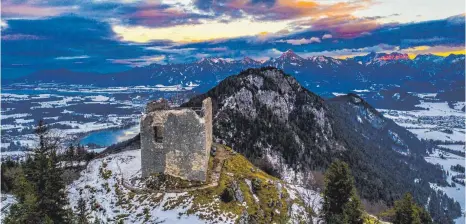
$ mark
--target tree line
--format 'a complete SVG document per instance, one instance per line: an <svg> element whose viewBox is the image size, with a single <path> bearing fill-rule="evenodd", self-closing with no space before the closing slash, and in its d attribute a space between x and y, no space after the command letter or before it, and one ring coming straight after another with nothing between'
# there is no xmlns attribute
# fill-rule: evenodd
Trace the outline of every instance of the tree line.
<svg viewBox="0 0 466 224"><path fill-rule="evenodd" d="M323 201L322 210L320 216L325 223L334 224L362 224L368 215L364 213L362 205L354 184L354 180L349 167L345 162L338 160L331 164L326 172L324 177L325 187L323 193ZM416 204L411 194L407 192L401 199L396 201L394 206L381 214L380 217L386 221L389 221L395 224L431 224L433 221L428 211L424 208Z"/></svg>
<svg viewBox="0 0 466 224"><path fill-rule="evenodd" d="M27 157L24 161L18 162L10 160L2 163L1 173L2 177L1 181L2 191L13 194L18 202L10 206L10 210L3 221L7 224L29 224L44 223L48 224L55 223L85 224L89 222L85 212L85 203L81 198L78 204L78 213L74 214L68 203L66 188L65 173L71 169L76 169L79 165L80 161L90 161L97 154L86 152L82 146L75 147L71 145L66 149L64 153L59 153L60 143L60 139L51 135L46 124L41 120L34 132L39 139L38 146L33 149L32 155ZM77 160L78 164L72 164Z"/></svg>

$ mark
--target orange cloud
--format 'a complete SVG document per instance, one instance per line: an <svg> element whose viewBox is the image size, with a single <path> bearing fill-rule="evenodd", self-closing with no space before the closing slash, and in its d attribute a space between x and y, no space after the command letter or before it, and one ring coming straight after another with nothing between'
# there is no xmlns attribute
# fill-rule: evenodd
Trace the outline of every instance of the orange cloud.
<svg viewBox="0 0 466 224"><path fill-rule="evenodd" d="M311 17L315 18L323 16L332 16L350 14L358 10L364 9L368 7L372 4L372 0L362 0L347 2L341 2L325 4L316 1L306 0L277 0L271 3L261 2L254 2L251 0L212 1L206 0L196 0L197 4L202 7L205 11L211 11L217 14L221 14L228 15L232 17L238 17L251 16L255 19L262 20L278 20L297 19L307 17Z"/></svg>
<svg viewBox="0 0 466 224"><path fill-rule="evenodd" d="M317 1L295 0L276 0L273 5L263 4L253 4L251 0L233 0L223 4L216 5L215 1L210 9L214 12L234 16L242 16L249 15L258 20L291 20L291 27L299 29L306 28L310 28L314 30L329 30L334 32L336 37L353 37L372 30L378 27L377 18L359 18L352 15L355 12L367 8L373 4L372 0L362 0L356 1L331 3L325 4Z"/></svg>
<svg viewBox="0 0 466 224"><path fill-rule="evenodd" d="M350 14L358 10L366 8L370 5L371 1L366 0L349 2L340 2L332 4L321 4L314 1L294 0L291 1L287 0L279 0L275 7L278 11L287 12L293 12L296 17L306 17L310 16L314 18L324 16L333 16Z"/></svg>
<svg viewBox="0 0 466 224"><path fill-rule="evenodd" d="M320 18L311 19L303 21L299 21L292 24L299 27L306 27L312 30L327 30L333 33L333 36L343 38L350 38L366 34L369 34L369 32L379 27L380 24L377 22L377 18L360 18L347 14L342 15L337 15Z"/></svg>

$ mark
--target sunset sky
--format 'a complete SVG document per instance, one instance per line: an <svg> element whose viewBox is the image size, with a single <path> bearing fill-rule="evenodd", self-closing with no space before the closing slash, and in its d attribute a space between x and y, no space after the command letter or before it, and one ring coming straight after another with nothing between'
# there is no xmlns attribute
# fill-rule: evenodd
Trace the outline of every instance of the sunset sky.
<svg viewBox="0 0 466 224"><path fill-rule="evenodd" d="M1 12L2 50L2 74L5 78L26 75L37 70L64 68L83 71L111 72L154 63L174 63L191 62L204 57L219 57L235 59L247 56L257 59L276 57L289 48L301 56L324 55L343 58L372 52L390 52L395 51L407 53L412 57L418 54L432 53L445 56L451 53L464 54L465 42L465 4L464 0L325 0L316 1L304 0L151 0L2 0Z"/></svg>

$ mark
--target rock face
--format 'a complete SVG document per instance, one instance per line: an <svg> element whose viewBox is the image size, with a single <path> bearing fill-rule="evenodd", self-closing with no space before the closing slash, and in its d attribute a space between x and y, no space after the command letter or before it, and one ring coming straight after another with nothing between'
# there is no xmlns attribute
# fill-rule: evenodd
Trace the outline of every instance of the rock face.
<svg viewBox="0 0 466 224"><path fill-rule="evenodd" d="M264 68L262 69L249 69L236 76L232 76L223 81L215 88L190 100L185 106L191 107L200 106L203 100L208 97L212 98L214 117L214 137L216 141L227 144L253 161L258 160L272 164L274 169L279 172L282 178L289 182L304 184L311 177L311 167L305 164L315 163L314 167L327 165L330 161L331 156L322 156L334 151L339 152L345 150L344 144L337 139L332 130L331 119L324 105L324 100L320 97L303 88L292 76L285 75L282 71L274 68Z"/></svg>
<svg viewBox="0 0 466 224"><path fill-rule="evenodd" d="M152 102L148 104L147 113L141 119L141 148L142 176L147 177L154 173L162 173L187 180L196 181L206 181L207 175L207 168L212 139L212 110L210 97L202 102L202 108L169 108L165 101ZM199 116L196 112L198 112L204 116Z"/></svg>

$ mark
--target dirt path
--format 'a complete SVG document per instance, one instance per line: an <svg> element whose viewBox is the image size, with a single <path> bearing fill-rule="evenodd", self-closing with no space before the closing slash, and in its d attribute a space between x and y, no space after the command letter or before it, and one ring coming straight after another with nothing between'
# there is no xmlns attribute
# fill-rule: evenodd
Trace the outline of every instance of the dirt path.
<svg viewBox="0 0 466 224"><path fill-rule="evenodd" d="M232 153L226 149L223 145L213 144L213 146L217 149L215 155L211 175L210 173L208 184L188 188L178 189L174 189L156 190L145 188L139 188L132 185L125 181L122 176L121 181L122 186L135 193L180 193L193 191L198 190L205 189L218 186L218 183L222 169L225 160L231 157ZM121 169L120 172L121 174Z"/></svg>

